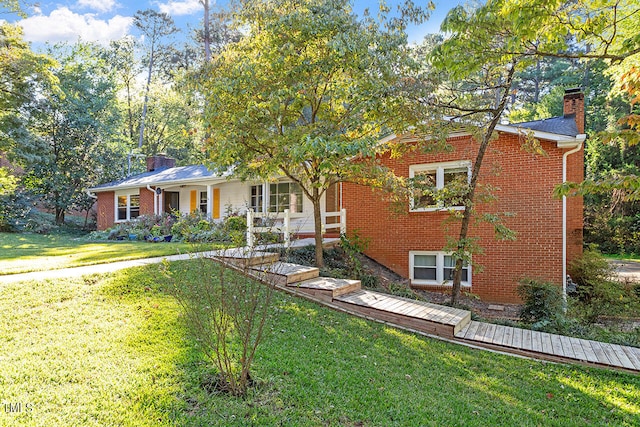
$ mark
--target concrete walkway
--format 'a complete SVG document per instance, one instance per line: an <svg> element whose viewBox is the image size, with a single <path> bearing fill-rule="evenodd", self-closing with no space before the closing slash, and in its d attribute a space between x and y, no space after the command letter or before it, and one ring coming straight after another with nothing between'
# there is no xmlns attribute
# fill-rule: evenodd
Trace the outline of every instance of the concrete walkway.
<svg viewBox="0 0 640 427"><path fill-rule="evenodd" d="M166 256L116 262L104 264L100 264L77 267L59 269L7 275L0 275L0 284L13 283L24 281L37 281L41 280L65 278L80 277L91 274L100 274L109 273L128 268L159 263L166 259L168 261L185 260L199 254L182 254L180 255Z"/></svg>

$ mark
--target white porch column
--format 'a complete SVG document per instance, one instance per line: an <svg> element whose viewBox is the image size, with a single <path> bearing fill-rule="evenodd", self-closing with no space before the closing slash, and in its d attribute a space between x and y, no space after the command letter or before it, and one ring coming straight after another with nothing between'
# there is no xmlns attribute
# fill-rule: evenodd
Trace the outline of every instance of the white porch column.
<svg viewBox="0 0 640 427"><path fill-rule="evenodd" d="M211 220L212 219L213 207L213 185L207 185L207 210L206 214L207 218Z"/></svg>
<svg viewBox="0 0 640 427"><path fill-rule="evenodd" d="M253 227L254 217L254 213L252 209L248 209L247 212L247 227L246 236L247 246L251 248L253 248L255 241L254 243Z"/></svg>

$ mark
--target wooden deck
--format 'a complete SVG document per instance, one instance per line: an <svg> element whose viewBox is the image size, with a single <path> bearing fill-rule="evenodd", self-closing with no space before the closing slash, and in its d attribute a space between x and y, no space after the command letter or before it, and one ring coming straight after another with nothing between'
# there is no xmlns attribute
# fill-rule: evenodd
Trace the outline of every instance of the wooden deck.
<svg viewBox="0 0 640 427"><path fill-rule="evenodd" d="M640 348L617 345L582 339L512 327L472 321L456 334L456 338L504 351L513 351L518 354L529 355L537 355L543 359L563 361L577 361L583 363L614 367L632 371L640 371Z"/></svg>
<svg viewBox="0 0 640 427"><path fill-rule="evenodd" d="M315 267L304 266L300 265L278 261L270 264L253 266L251 270L255 271L256 276L262 274L267 276L264 280L273 280L274 283L283 286L315 278L319 276L319 269Z"/></svg>
<svg viewBox="0 0 640 427"><path fill-rule="evenodd" d="M471 312L467 311L428 303L366 290L355 292L337 297L336 302L348 304L357 310L366 312L366 314L375 316L376 314L398 322L404 326L443 336L452 337L470 321Z"/></svg>
<svg viewBox="0 0 640 427"><path fill-rule="evenodd" d="M640 373L640 348L612 344L475 321L471 321L471 313L467 311L361 289L361 281L318 277L318 269L277 261L277 253L249 251L239 249L235 251L226 251L215 254L212 258L243 268L246 274L258 279L332 307L408 329L442 337L467 345L557 362L574 362Z"/></svg>

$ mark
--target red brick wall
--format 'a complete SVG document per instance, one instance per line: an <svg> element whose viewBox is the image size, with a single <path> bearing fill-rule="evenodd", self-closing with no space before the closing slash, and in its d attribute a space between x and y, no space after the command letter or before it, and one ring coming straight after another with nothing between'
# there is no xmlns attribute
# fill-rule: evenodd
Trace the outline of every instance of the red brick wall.
<svg viewBox="0 0 640 427"><path fill-rule="evenodd" d="M114 224L115 200L115 194L112 190L108 192L101 192L97 193L97 230L104 230L110 227Z"/></svg>
<svg viewBox="0 0 640 427"><path fill-rule="evenodd" d="M516 215L506 219L506 225L517 233L517 241L495 241L492 225L482 223L473 225L470 234L481 239L479 243L485 252L473 256L472 288L463 288L479 296L484 300L499 302L519 302L515 289L520 278L527 277L549 280L560 285L562 281L562 201L553 197L553 188L562 181L562 155L565 150L557 149L555 143L542 143L548 157L531 154L521 149L521 142L517 135L501 134L500 138L492 143L484 159L480 179L481 184L490 184L495 187L496 202L477 205L478 212L510 212ZM447 222L452 216L446 212L408 212L408 205L403 213L396 213L381 192L346 182L343 188L343 205L347 211L347 230L358 230L362 236L370 238L368 255L405 277L409 277L409 250L440 251L445 247L447 234L455 238L459 232L459 222ZM452 153L423 154L416 151L396 160L386 156L381 159L382 163L390 167L399 175L409 177L409 164L434 163L462 160L474 161L478 145L470 143L470 137L459 137L449 140L456 149ZM573 236L570 254L575 257L581 250L582 200L569 200L571 219L569 229ZM576 179L582 172L582 151L569 158L570 168L580 169L569 176Z"/></svg>
<svg viewBox="0 0 640 427"><path fill-rule="evenodd" d="M582 197L567 197L567 257L569 262L582 254L583 248L583 228L584 224L583 219L584 206ZM584 179L584 149L572 154L567 157L567 180L574 182L582 182Z"/></svg>
<svg viewBox="0 0 640 427"><path fill-rule="evenodd" d="M145 187L141 187L139 190L140 198L140 215L154 215L154 192L150 191Z"/></svg>

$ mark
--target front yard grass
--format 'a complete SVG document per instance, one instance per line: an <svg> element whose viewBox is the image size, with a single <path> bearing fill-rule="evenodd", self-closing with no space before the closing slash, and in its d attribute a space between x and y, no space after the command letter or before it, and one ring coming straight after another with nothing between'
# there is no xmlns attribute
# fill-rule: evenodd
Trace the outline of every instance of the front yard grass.
<svg viewBox="0 0 640 427"><path fill-rule="evenodd" d="M0 425L41 426L264 426L277 425L306 426L513 426L639 425L640 421L640 376L577 366L557 365L490 353L430 339L334 311L285 294L277 293L262 346L259 350L252 374L257 384L245 399L209 393L200 385L214 374L200 356L196 341L187 334L176 302L167 293L169 284L159 275L157 265L120 271L108 276L90 276L80 279L0 285L0 404L23 410L0 411Z"/></svg>
<svg viewBox="0 0 640 427"><path fill-rule="evenodd" d="M0 233L0 275L12 274L82 266L95 264L185 253L191 251L191 245L184 243L150 243L138 241L110 241L90 242L81 237L59 234L54 235Z"/></svg>

